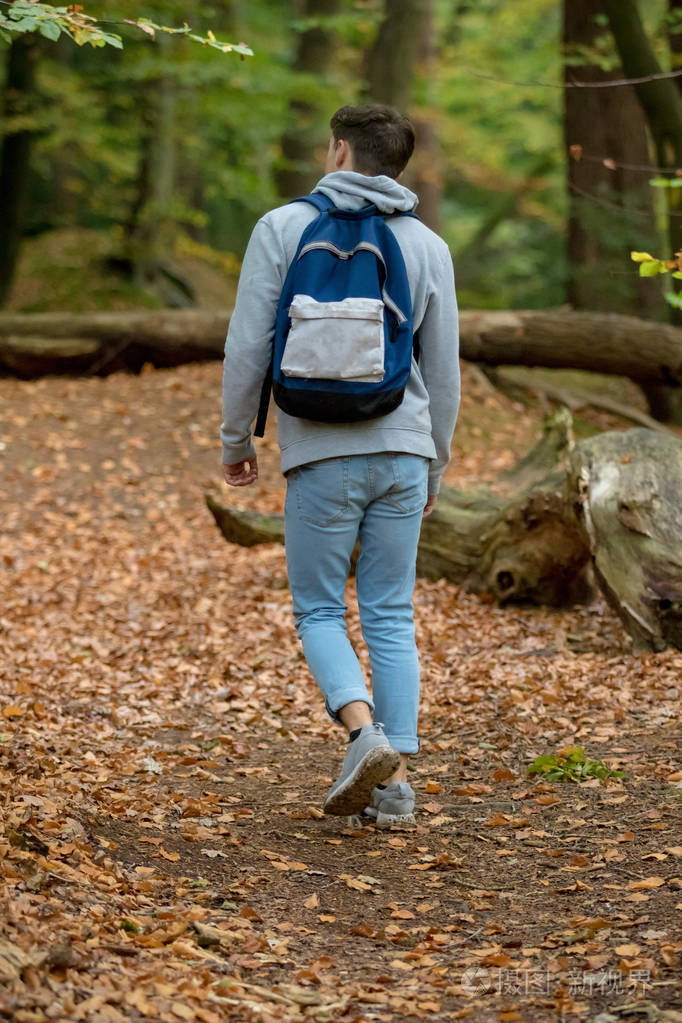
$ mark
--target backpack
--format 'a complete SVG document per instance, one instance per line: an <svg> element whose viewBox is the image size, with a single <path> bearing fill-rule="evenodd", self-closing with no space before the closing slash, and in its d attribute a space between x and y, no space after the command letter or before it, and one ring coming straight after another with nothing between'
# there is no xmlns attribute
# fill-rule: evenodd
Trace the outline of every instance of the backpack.
<svg viewBox="0 0 682 1023"><path fill-rule="evenodd" d="M306 201L318 209L318 216L305 228L284 282L277 309L272 359L263 387L255 435L263 437L271 387L276 404L288 415L328 423L357 422L385 415L400 406L410 374L414 343L412 305L404 259L397 240L374 204L355 211L341 210L323 193L314 193L293 201ZM419 219L414 213L397 213L388 216L407 215Z"/></svg>

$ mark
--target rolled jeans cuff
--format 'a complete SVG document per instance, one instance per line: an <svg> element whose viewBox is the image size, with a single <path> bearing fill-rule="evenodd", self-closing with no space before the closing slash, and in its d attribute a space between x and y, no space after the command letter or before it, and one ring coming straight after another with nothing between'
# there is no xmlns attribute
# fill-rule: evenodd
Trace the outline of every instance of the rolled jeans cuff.
<svg viewBox="0 0 682 1023"><path fill-rule="evenodd" d="M420 748L420 742L419 738L411 735L397 735L385 733L391 747L402 754L409 755L418 753Z"/></svg>

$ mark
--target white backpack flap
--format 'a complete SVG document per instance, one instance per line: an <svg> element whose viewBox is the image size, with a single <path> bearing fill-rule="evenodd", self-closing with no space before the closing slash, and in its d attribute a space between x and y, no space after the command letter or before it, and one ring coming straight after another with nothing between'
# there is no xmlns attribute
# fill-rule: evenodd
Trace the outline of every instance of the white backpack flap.
<svg viewBox="0 0 682 1023"><path fill-rule="evenodd" d="M281 361L281 371L285 376L311 379L342 380L377 383L384 378L384 302L380 299L361 297L347 297L340 300L324 302L303 294L296 294L292 300L289 311L291 324Z"/></svg>

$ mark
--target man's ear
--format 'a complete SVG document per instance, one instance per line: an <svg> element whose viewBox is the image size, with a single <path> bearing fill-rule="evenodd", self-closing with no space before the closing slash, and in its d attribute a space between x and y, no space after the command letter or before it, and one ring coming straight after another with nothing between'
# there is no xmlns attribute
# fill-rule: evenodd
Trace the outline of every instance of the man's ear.
<svg viewBox="0 0 682 1023"><path fill-rule="evenodd" d="M350 147L347 141L343 139L339 139L336 143L335 148L335 164L337 169L341 169L345 165L346 169L351 161L352 156Z"/></svg>

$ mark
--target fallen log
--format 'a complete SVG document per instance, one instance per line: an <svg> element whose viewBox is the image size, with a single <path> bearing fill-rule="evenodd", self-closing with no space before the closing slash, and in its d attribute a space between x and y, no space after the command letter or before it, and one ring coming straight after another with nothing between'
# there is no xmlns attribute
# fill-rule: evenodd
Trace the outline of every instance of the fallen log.
<svg viewBox="0 0 682 1023"><path fill-rule="evenodd" d="M230 310L163 310L135 312L0 314L0 372L29 377L52 373L106 373L123 368L138 370L145 362L160 367L222 357ZM657 383L679 388L682 384L682 329L626 316L565 310L534 310L526 311L472 311L460 313L461 356L468 361L494 365L517 365L580 369L626 376L641 383Z"/></svg>
<svg viewBox="0 0 682 1023"><path fill-rule="evenodd" d="M191 362L222 358L226 331L230 315L230 311L184 310L163 310L131 312L0 314L0 371L27 378L54 373L77 373L104 374L123 369L138 371L146 362L158 367L169 367Z"/></svg>
<svg viewBox="0 0 682 1023"><path fill-rule="evenodd" d="M564 408L547 419L543 438L506 479L515 481L516 489L506 497L489 490L470 492L444 486L432 515L423 522L418 554L418 573L428 578L445 578L474 593L489 594L502 604L522 600L555 607L585 601L593 594L591 579L595 578L639 650L660 650L669 645L682 649L682 463L682 440L645 429L607 432L574 445L568 412ZM283 541L282 517L230 510L206 494L208 506L225 540L243 545ZM548 454L555 457L554 469L547 473Z"/></svg>

